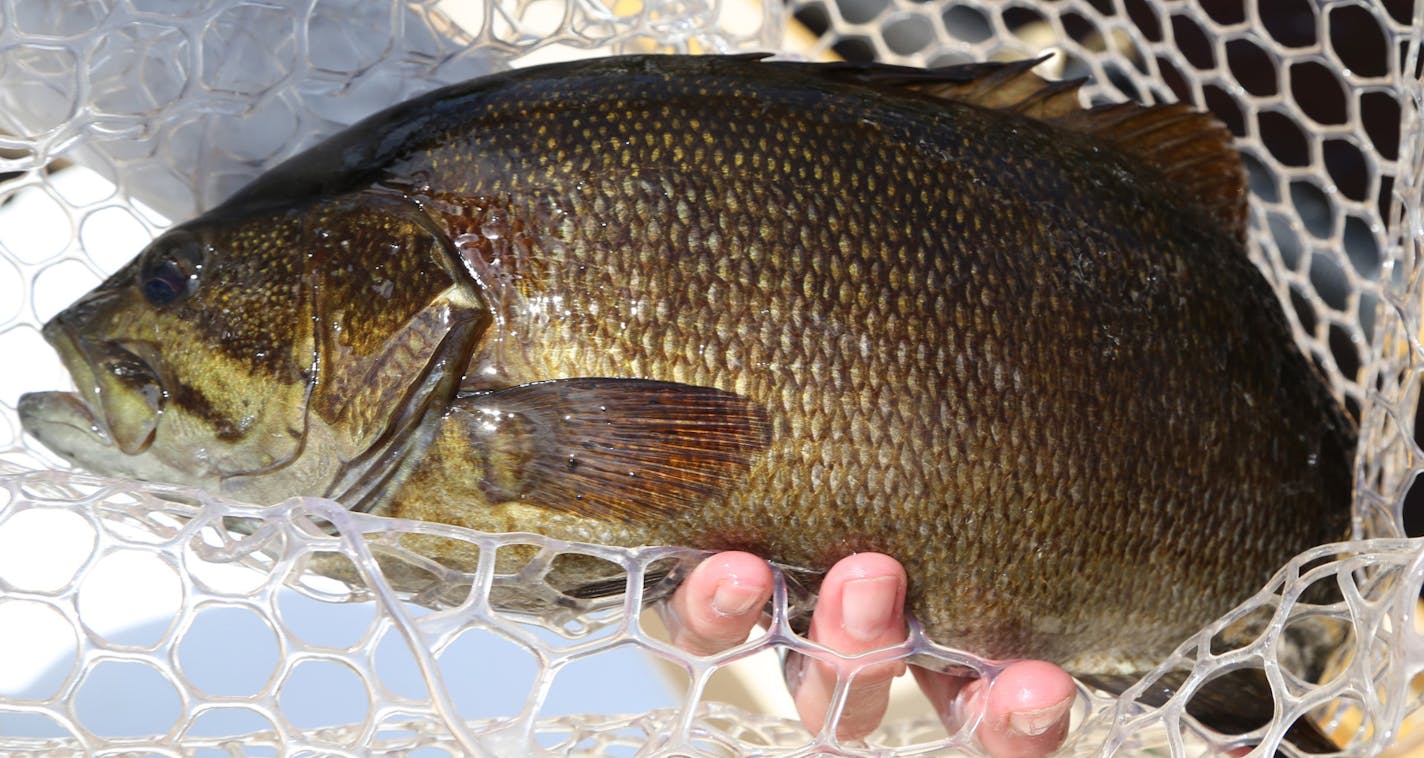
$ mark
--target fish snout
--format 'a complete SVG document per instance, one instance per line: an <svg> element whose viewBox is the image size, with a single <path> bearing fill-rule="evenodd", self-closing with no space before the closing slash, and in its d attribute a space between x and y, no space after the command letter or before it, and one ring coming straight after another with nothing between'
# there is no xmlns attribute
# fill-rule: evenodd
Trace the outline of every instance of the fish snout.
<svg viewBox="0 0 1424 758"><path fill-rule="evenodd" d="M48 321L43 330L44 337L55 348L74 381L78 391L76 399L85 406L106 437L125 454L133 455L143 452L151 443L166 397L159 377L153 366L133 350L118 342L85 336L70 324L71 311Z"/></svg>

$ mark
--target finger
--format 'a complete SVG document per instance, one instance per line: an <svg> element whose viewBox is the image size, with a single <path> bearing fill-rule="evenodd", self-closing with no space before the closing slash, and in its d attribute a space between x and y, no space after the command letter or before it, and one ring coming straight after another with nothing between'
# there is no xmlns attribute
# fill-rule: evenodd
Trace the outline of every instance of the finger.
<svg viewBox="0 0 1424 758"><path fill-rule="evenodd" d="M964 704L962 711L971 716L980 707L984 711L975 735L988 753L996 758L1033 758L1046 755L1060 747L1067 735L1071 709L1076 697L1076 687L1072 678L1061 668L1049 662L1028 660L1011 664L990 681L981 679L966 684L958 697Z"/></svg>
<svg viewBox="0 0 1424 758"><path fill-rule="evenodd" d="M903 643L907 634L903 612L907 580L903 567L893 559L877 553L863 553L843 559L828 572L822 584L810 628L811 639L847 656ZM878 727L887 706L891 680L905 670L903 659L862 668L855 673L835 731L839 740L859 740ZM788 679L800 717L808 729L818 733L823 726L836 689L838 672L849 677L855 664L830 664L798 657L789 660Z"/></svg>
<svg viewBox="0 0 1424 758"><path fill-rule="evenodd" d="M708 655L720 652L743 642L757 621L772 592L772 574L766 561L749 553L733 551L713 555L699 564L675 592L665 607L664 618L674 645L695 655Z"/></svg>

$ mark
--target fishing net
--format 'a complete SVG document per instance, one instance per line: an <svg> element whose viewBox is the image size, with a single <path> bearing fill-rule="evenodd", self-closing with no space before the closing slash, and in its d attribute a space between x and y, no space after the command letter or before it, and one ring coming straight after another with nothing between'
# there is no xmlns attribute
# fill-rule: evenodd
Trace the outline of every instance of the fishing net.
<svg viewBox="0 0 1424 758"><path fill-rule="evenodd" d="M1404 538L1404 497L1424 463L1415 435L1415 405L1424 366L1421 187L1421 10L1411 2L1065 0L1043 3L888 0L796 0L786 7L715 0L512 0L489 3L306 1L0 3L0 356L0 637L0 749L7 754L583 754L928 754L975 746L926 719L892 720L863 743L837 743L832 723L815 736L788 719L720 702L719 677L789 650L824 659L829 653L791 632L780 583L767 631L718 656L694 657L671 647L639 610L644 598L664 592L698 556L680 548L616 549L367 517L311 498L260 508L170 487L104 480L71 471L20 433L14 405L21 392L63 387L68 380L39 338L38 325L128 259L165 226L212 205L262 170L364 114L423 90L510 65L592 52L782 50L921 65L1054 54L1048 74L1090 77L1089 100L1190 101L1212 109L1237 135L1251 176L1253 254L1274 285L1306 351L1362 420L1355 543L1317 548L1289 563L1263 591L1193 638L1121 699L1082 689L1066 753L1202 754L1263 741L1268 750L1295 720L1310 714L1353 755L1386 751L1419 703L1415 684L1424 656L1413 613L1424 574L1424 543ZM1224 671L1262 668L1276 695L1277 719L1251 735L1214 735L1183 718L1186 701ZM1322 683L1306 682L1281 649L1294 628L1333 621L1350 625L1352 640ZM541 575L574 552L626 570L627 596L596 600L560 595ZM482 561L474 574L458 574L400 548L399 536L412 533L476 544ZM865 665L916 655L994 675L996 667L912 636L906 644L864 656ZM1225 644L1222 629L1240 618L1271 619L1266 632L1243 648ZM539 556L516 576L495 573L497 553L533 545ZM1182 678L1181 692L1160 708L1146 705L1159 678ZM1321 606L1299 599L1316 582L1338 587L1338 602ZM514 598L535 599L541 614L509 612Z"/></svg>

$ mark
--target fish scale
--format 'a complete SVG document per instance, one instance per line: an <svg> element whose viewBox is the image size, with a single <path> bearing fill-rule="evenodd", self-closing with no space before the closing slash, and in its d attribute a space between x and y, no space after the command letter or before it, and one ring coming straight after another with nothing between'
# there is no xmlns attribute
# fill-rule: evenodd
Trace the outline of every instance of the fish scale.
<svg viewBox="0 0 1424 758"><path fill-rule="evenodd" d="M754 551L810 578L850 552L877 550L899 558L909 574L908 606L934 640L992 658L1043 657L1115 689L1259 587L1291 555L1348 533L1354 431L1292 339L1274 295L1244 253L1244 175L1222 127L1179 106L1078 108L1072 85L1043 83L1022 63L925 70L878 66L769 63L745 58L633 57L526 69L440 90L377 115L268 173L220 207L155 241L141 258L45 327L68 367L116 391L78 398L43 392L21 401L26 428L59 452L94 470L211 487L251 501L320 494L375 513L617 545L668 544ZM572 590L608 585L607 564L568 559L550 579ZM1262 709L1249 688L1202 717L1217 726ZM456 567L473 568L473 549L414 537L411 544ZM144 410L145 386L166 391L161 418L126 418ZM131 368L122 385L98 364L103 355ZM213 395L200 409L174 386ZM515 569L526 554L502 551L500 569ZM115 455L106 436L117 434L133 455ZM237 424L226 408L263 409ZM261 361L243 353L252 343L272 347Z"/></svg>

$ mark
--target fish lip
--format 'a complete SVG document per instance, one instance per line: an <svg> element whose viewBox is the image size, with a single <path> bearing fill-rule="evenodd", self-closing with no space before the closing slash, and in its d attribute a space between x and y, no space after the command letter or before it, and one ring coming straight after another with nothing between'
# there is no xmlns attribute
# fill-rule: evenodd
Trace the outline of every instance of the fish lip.
<svg viewBox="0 0 1424 758"><path fill-rule="evenodd" d="M58 425L78 432L104 447L113 448L113 442L101 420L77 392L47 391L26 393L19 398L17 412L21 425L27 432L49 445L57 435L44 431ZM55 450L68 458L74 458L73 454Z"/></svg>
<svg viewBox="0 0 1424 758"><path fill-rule="evenodd" d="M90 428L105 443L129 455L141 454L151 445L166 396L158 372L139 353L117 342L88 340L76 334L72 326L59 317L47 322L41 333L56 351L78 390L73 393L38 393L70 397L60 402L78 404L91 423ZM80 409L65 405L63 410L76 411Z"/></svg>

